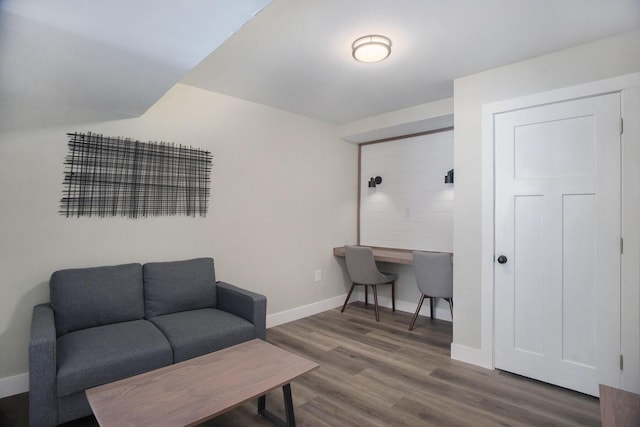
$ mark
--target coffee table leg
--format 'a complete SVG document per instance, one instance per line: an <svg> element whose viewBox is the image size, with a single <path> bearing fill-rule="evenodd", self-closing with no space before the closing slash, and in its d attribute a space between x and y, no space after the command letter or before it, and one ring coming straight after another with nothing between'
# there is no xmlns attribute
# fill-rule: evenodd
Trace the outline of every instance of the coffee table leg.
<svg viewBox="0 0 640 427"><path fill-rule="evenodd" d="M291 388L290 384L285 384L283 387L283 394L286 418L286 422L266 409L266 395L260 396L258 400L258 414L278 426L294 427L296 426L292 400Z"/></svg>
<svg viewBox="0 0 640 427"><path fill-rule="evenodd" d="M283 393L285 409L287 426L290 427L295 427L295 419L293 406L291 388L290 384L283 385Z"/></svg>
<svg viewBox="0 0 640 427"><path fill-rule="evenodd" d="M263 395L259 397L258 402L258 412L261 416L265 416L262 414L264 414L266 406L266 395Z"/></svg>

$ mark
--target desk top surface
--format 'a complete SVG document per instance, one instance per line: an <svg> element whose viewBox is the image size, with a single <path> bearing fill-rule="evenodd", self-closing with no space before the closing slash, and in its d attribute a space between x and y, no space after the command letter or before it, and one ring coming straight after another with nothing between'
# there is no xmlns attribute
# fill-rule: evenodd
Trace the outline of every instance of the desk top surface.
<svg viewBox="0 0 640 427"><path fill-rule="evenodd" d="M413 250L378 247L371 247L374 253L374 257L376 261L393 263L411 265L413 260ZM334 256L345 257L345 248L343 246L333 248ZM424 251L428 253L433 251Z"/></svg>

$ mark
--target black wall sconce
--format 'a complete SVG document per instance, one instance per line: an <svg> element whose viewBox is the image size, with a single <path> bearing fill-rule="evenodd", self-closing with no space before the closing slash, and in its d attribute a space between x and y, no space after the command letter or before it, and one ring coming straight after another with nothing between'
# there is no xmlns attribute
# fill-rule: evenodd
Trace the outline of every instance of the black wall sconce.
<svg viewBox="0 0 640 427"><path fill-rule="evenodd" d="M368 183L368 187L370 188L374 188L378 185L382 183L382 178L379 176L374 177L371 177Z"/></svg>
<svg viewBox="0 0 640 427"><path fill-rule="evenodd" d="M454 182L454 170L452 169L448 171L444 178L444 182L449 184L453 184Z"/></svg>

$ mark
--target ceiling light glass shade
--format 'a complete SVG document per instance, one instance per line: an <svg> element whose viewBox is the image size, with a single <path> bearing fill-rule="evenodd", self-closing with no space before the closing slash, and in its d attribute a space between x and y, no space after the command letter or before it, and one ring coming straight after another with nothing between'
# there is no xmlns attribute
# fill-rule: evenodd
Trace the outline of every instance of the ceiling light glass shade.
<svg viewBox="0 0 640 427"><path fill-rule="evenodd" d="M352 54L355 59L361 62L369 63L382 61L390 55L391 51L391 40L386 37L378 35L368 35L359 38L354 41L352 45Z"/></svg>

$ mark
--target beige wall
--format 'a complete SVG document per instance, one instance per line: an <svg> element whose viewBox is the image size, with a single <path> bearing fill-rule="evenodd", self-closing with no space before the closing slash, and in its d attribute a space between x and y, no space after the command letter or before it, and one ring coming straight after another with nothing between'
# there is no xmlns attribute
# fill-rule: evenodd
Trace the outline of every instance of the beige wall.
<svg viewBox="0 0 640 427"><path fill-rule="evenodd" d="M0 132L0 291L0 390L3 379L27 372L27 347L32 305L48 300L48 280L51 272L61 268L214 256L218 278L267 294L269 301L268 313L272 314L345 294L346 282L341 264L331 254L331 247L356 241L357 147L338 139L339 131L333 126L255 104L178 84L141 118L58 127L44 126L37 116L21 122L34 121L29 130ZM454 160L456 173L454 218L455 296L454 346L481 350L481 198L484 190L481 186L481 106L487 103L634 72L640 70L640 32L636 31L455 80L455 107ZM167 217L132 220L121 218L65 218L57 213L62 187L63 163L67 148L66 131L89 131L144 140L172 141L210 150L213 154L212 197L207 218ZM323 269L322 283L314 283L314 270ZM20 107L17 111L32 112L38 109ZM4 98L3 111L12 111Z"/></svg>
<svg viewBox="0 0 640 427"><path fill-rule="evenodd" d="M340 264L332 255L332 247L356 241L357 147L338 139L334 126L259 105L178 84L140 118L117 121L38 129L0 134L0 304L0 380L28 372L27 352L32 306L48 300L48 279L53 271L64 268L138 262L184 259L201 256L215 257L217 278L268 295L268 314L275 313L346 294L346 281ZM91 131L110 136L123 136L137 139L174 142L210 150L213 155L211 202L206 218L181 216L137 219L115 218L66 218L57 213L62 192L63 162L67 152L68 131ZM322 281L318 284L314 280L315 269L322 269Z"/></svg>
<svg viewBox="0 0 640 427"><path fill-rule="evenodd" d="M454 338L453 351L467 349L471 351L457 351L461 354L471 355L466 359L472 359L474 349L490 353L491 349L483 348L486 344L481 341L482 320L481 289L480 281L482 268L492 268L481 264L482 231L481 224L481 203L484 192L493 191L493 188L482 188L481 175L484 167L481 161L481 108L485 104L640 71L640 30L597 41L458 79L454 83L454 155L455 173L454 242L455 259L454 266L454 296L456 307L454 314Z"/></svg>

